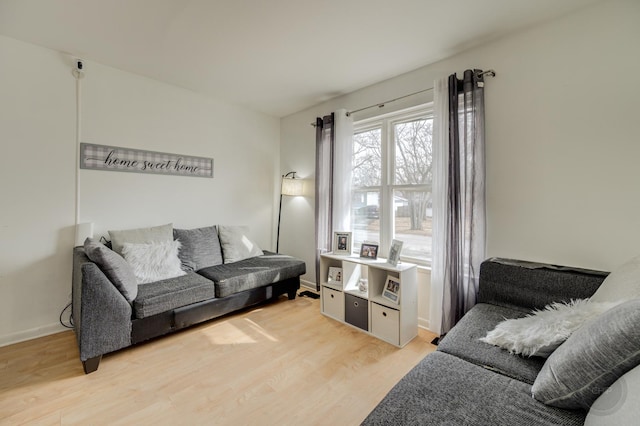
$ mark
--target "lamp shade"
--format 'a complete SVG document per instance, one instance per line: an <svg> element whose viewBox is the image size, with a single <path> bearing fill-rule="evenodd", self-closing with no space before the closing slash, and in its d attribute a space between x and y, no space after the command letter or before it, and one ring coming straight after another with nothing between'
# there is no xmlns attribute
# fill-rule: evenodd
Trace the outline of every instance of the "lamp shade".
<svg viewBox="0 0 640 426"><path fill-rule="evenodd" d="M75 246L82 246L86 238L93 238L93 232L94 222L87 222L85 223L80 223L75 226Z"/></svg>
<svg viewBox="0 0 640 426"><path fill-rule="evenodd" d="M303 194L303 179L298 179L286 177L282 178L281 194L291 196L299 196Z"/></svg>

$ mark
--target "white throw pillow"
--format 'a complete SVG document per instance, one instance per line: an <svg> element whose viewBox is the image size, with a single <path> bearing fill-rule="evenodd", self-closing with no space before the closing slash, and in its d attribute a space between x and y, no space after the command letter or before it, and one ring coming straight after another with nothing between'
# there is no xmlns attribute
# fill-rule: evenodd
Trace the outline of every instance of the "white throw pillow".
<svg viewBox="0 0 640 426"><path fill-rule="evenodd" d="M553 303L522 318L506 320L500 323L484 337L479 340L507 350L511 353L527 356L534 356L547 357L576 330L587 321L598 316L607 310L617 305L620 302L592 302L587 299L579 299L566 303Z"/></svg>
<svg viewBox="0 0 640 426"><path fill-rule="evenodd" d="M152 282L176 277L187 274L181 268L181 263L178 256L178 251L180 247L180 241L171 241L167 242L156 242L139 244L129 243L124 243L122 251L125 259L132 267L139 284Z"/></svg>
<svg viewBox="0 0 640 426"><path fill-rule="evenodd" d="M591 407L586 417L584 426L593 426L630 425L636 424L640 413L640 408L637 403L637 397L640 393L640 366L637 366L620 377L604 392L598 397Z"/></svg>
<svg viewBox="0 0 640 426"><path fill-rule="evenodd" d="M249 238L249 228L244 226L228 226L218 225L218 232L223 254L224 263L227 264L237 262L251 257L260 256L264 254L257 244Z"/></svg>
<svg viewBox="0 0 640 426"><path fill-rule="evenodd" d="M640 297L640 256L636 256L617 268L608 275L598 289L590 299L591 301L598 302L621 300L625 299L628 300Z"/></svg>

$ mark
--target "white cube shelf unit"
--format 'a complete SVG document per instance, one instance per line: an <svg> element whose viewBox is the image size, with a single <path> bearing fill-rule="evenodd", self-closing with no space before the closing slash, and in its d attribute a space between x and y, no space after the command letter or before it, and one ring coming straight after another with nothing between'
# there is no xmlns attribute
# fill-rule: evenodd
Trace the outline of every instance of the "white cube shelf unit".
<svg viewBox="0 0 640 426"><path fill-rule="evenodd" d="M397 347L403 347L418 334L417 295L417 268L415 264L399 263L396 267L386 263L386 259L371 260L358 257L327 253L321 255L320 268L321 290L321 312L327 316L366 332ZM395 303L381 296L388 276L391 276L400 281L399 303ZM342 268L342 284L328 283L329 269L332 267ZM367 291L360 291L358 284L360 279L365 277L368 281Z"/></svg>

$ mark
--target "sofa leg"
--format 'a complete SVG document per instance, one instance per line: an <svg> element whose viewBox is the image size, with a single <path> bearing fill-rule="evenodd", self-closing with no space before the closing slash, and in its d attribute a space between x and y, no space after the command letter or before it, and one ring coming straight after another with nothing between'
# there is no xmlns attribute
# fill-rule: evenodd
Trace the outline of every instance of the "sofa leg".
<svg viewBox="0 0 640 426"><path fill-rule="evenodd" d="M82 361L85 374L88 374L93 372L97 370L102 357L102 355L96 357L87 359L86 361Z"/></svg>
<svg viewBox="0 0 640 426"><path fill-rule="evenodd" d="M288 293L288 300L294 300L296 297L296 291L295 289L293 290L288 290L287 295Z"/></svg>

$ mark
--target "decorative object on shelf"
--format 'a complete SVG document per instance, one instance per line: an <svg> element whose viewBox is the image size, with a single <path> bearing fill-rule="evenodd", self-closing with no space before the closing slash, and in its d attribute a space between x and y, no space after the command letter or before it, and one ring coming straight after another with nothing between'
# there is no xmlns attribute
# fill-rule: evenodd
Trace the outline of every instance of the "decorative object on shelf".
<svg viewBox="0 0 640 426"><path fill-rule="evenodd" d="M366 278L360 278L358 281L358 288L360 292L367 292L368 288L368 279Z"/></svg>
<svg viewBox="0 0 640 426"><path fill-rule="evenodd" d="M336 267L331 267L329 268L328 277L328 283L331 284L338 285L342 285L342 268Z"/></svg>
<svg viewBox="0 0 640 426"><path fill-rule="evenodd" d="M365 258L373 260L377 259L378 247L380 247L376 244L368 243L365 242L361 244L360 255L361 258Z"/></svg>
<svg viewBox="0 0 640 426"><path fill-rule="evenodd" d="M393 239L392 242L389 252L389 254L387 262L393 266L397 266L398 263L400 258L400 254L402 249L403 243L404 242L399 240Z"/></svg>
<svg viewBox="0 0 640 426"><path fill-rule="evenodd" d="M213 158L207 158L135 149L86 143L80 143L80 168L108 171L113 171L175 175L201 177L213 178Z"/></svg>
<svg viewBox="0 0 640 426"><path fill-rule="evenodd" d="M303 180L295 177L296 171L291 171L282 176L281 181L281 186L280 199L278 220L277 237L276 249L276 253L279 253L279 239L281 218L282 204L282 199L283 195L292 196L301 196L303 193Z"/></svg>
<svg viewBox="0 0 640 426"><path fill-rule="evenodd" d="M391 275L388 275L385 285L383 290L382 297L399 305L400 295L400 279Z"/></svg>
<svg viewBox="0 0 640 426"><path fill-rule="evenodd" d="M333 251L334 254L347 255L351 255L352 239L352 232L334 232Z"/></svg>

